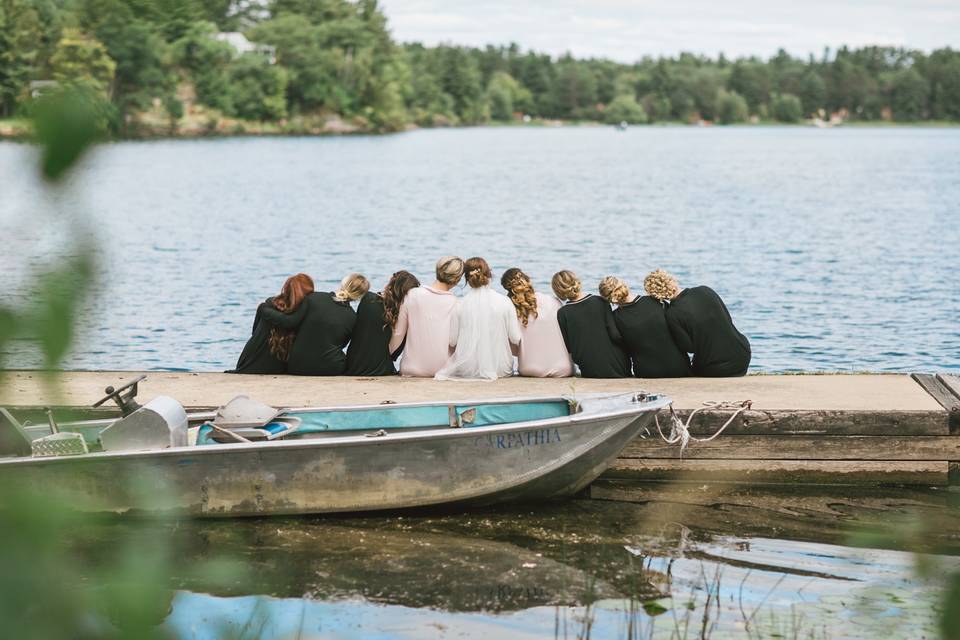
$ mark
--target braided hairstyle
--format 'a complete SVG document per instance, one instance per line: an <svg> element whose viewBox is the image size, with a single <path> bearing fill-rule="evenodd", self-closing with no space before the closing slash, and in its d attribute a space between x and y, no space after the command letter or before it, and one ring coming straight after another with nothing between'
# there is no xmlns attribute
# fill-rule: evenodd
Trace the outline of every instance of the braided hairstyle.
<svg viewBox="0 0 960 640"><path fill-rule="evenodd" d="M581 294L581 282L574 272L567 270L561 270L554 275L551 282L552 289L558 298L565 301L571 301L576 299Z"/></svg>
<svg viewBox="0 0 960 640"><path fill-rule="evenodd" d="M412 289L420 286L420 282L414 275L407 271L401 270L393 274L387 284L383 292L384 318L385 321L384 328L389 327L392 329L396 326L400 307L408 292Z"/></svg>
<svg viewBox="0 0 960 640"><path fill-rule="evenodd" d="M628 285L621 279L615 276L607 276L600 281L598 289L601 296L608 302L612 304L620 305L627 301L630 296L630 291Z"/></svg>
<svg viewBox="0 0 960 640"><path fill-rule="evenodd" d="M518 318L523 325L527 326L531 314L535 319L538 315L536 296L530 278L520 268L510 268L504 272L501 278L501 284L506 291L516 310Z"/></svg>

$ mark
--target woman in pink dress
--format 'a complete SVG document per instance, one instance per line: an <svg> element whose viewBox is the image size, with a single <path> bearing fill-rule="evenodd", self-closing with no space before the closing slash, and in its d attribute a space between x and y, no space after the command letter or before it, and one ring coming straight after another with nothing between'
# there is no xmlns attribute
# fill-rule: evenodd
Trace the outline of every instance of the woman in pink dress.
<svg viewBox="0 0 960 640"><path fill-rule="evenodd" d="M446 363L452 352L450 345L450 331L451 317L457 305L457 297L450 291L463 277L464 263L459 257L440 258L436 266L436 280L432 285L417 287L409 291L401 305L388 350L393 354L404 344L399 373L404 376L433 377Z"/></svg>
<svg viewBox="0 0 960 640"><path fill-rule="evenodd" d="M534 377L570 377L573 373L572 362L564 342L557 319L557 312L563 304L553 296L535 292L530 279L524 272L517 268L511 268L504 272L501 282L514 306L521 325L522 340L517 351L518 359L518 371L521 376Z"/></svg>

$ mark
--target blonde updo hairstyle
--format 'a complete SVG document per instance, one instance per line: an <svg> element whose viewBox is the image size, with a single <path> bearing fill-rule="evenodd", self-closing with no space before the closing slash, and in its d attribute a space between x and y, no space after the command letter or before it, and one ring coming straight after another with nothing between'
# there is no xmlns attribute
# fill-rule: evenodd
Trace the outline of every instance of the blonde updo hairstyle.
<svg viewBox="0 0 960 640"><path fill-rule="evenodd" d="M662 302L671 300L677 296L680 292L680 288L676 278L666 271L662 269L657 269L646 276L644 280L644 287L647 294L656 299Z"/></svg>
<svg viewBox="0 0 960 640"><path fill-rule="evenodd" d="M630 295L630 291L628 285L621 279L615 276L607 276L600 281L598 289L601 296L607 301L612 304L621 305L629 299Z"/></svg>
<svg viewBox="0 0 960 640"><path fill-rule="evenodd" d="M574 272L567 270L563 270L554 274L551 283L552 289L558 298L565 301L572 301L579 297L581 290L581 282Z"/></svg>
<svg viewBox="0 0 960 640"><path fill-rule="evenodd" d="M335 299L340 302L347 302L359 300L370 290L370 284L367 278L361 274L357 273L352 273L343 278L338 289L334 295Z"/></svg>
<svg viewBox="0 0 960 640"><path fill-rule="evenodd" d="M531 316L536 318L538 314L535 292L530 279L520 268L511 268L502 273L501 284L507 292L509 298L514 305L518 318L523 325L527 326Z"/></svg>
<svg viewBox="0 0 960 640"><path fill-rule="evenodd" d="M460 280L464 273L464 263L461 258L453 256L446 256L437 261L436 267L436 277L437 281L450 286L456 285Z"/></svg>
<svg viewBox="0 0 960 640"><path fill-rule="evenodd" d="M464 267L467 283L473 288L477 288L488 285L492 278L492 272L487 262L482 257L471 257L465 262Z"/></svg>

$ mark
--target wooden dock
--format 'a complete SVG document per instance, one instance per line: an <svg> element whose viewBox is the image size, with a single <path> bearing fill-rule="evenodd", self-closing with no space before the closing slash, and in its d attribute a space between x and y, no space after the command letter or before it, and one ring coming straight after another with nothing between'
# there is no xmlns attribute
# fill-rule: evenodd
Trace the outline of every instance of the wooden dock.
<svg viewBox="0 0 960 640"><path fill-rule="evenodd" d="M323 378L156 372L140 385L140 402L157 395L170 395L191 409L212 408L241 393L276 406L343 405L447 399L451 400L645 390L670 395L681 417L708 401L753 401L752 409L736 419L720 437L708 443L691 442L682 455L678 446L665 444L655 432L630 444L604 476L613 481L594 486L597 497L613 497L624 479L646 482L785 484L903 484L937 486L960 483L960 378L949 376L865 375L759 375L728 379L605 380L508 378L494 382L448 382L398 378ZM0 376L0 406L15 407L24 415L43 405L83 408L102 396L104 387L134 378L140 372L77 372L51 373L12 371ZM690 431L695 436L711 435L726 419L729 413L705 411L695 418Z"/></svg>

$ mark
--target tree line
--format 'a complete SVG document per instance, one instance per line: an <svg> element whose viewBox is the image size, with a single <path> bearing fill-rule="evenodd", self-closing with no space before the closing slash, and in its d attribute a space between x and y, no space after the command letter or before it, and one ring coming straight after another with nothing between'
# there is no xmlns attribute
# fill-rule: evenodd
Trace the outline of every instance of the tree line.
<svg viewBox="0 0 960 640"><path fill-rule="evenodd" d="M517 44L480 48L445 45L398 44L390 35L386 19L375 0L0 0L0 118L28 115L36 103L37 81L51 81L87 96L103 116L104 125L121 135L134 135L146 112L162 113L173 125L184 117L185 103L201 105L209 114L244 120L285 123L304 118L335 115L366 130L396 131L412 124L427 126L511 121L520 117L634 123L670 121L736 123L753 119L791 122L838 113L851 120L960 121L960 52L947 48L926 52L887 47L841 48L802 60L781 51L770 59L710 57L688 54L673 57L645 58L633 64L523 51ZM218 33L239 31L261 49L239 55L232 45L215 37Z"/></svg>

